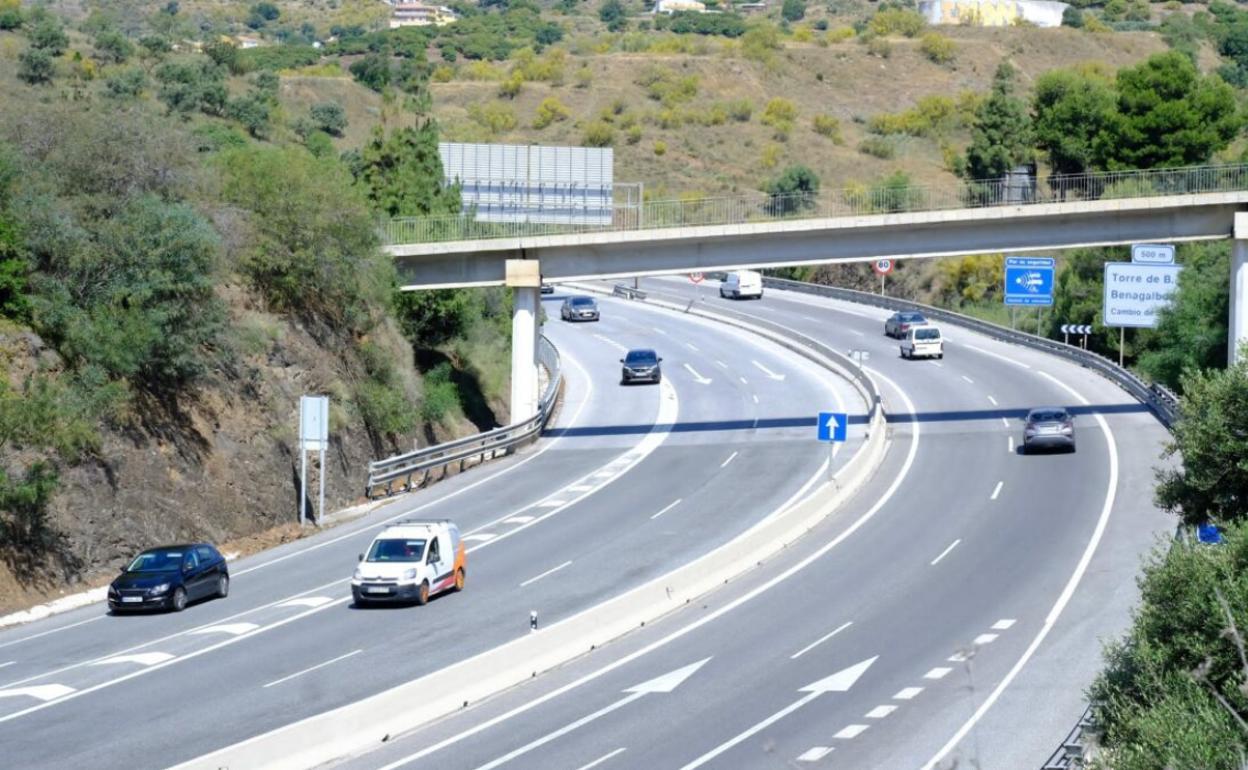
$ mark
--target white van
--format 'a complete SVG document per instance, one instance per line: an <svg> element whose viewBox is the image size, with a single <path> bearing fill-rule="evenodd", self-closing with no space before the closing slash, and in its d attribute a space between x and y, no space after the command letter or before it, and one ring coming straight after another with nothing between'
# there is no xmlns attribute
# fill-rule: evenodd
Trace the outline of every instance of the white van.
<svg viewBox="0 0 1248 770"><path fill-rule="evenodd" d="M903 358L927 357L933 356L939 359L943 357L943 340L940 330L937 326L925 324L910 327L904 332L900 346L900 353Z"/></svg>
<svg viewBox="0 0 1248 770"><path fill-rule="evenodd" d="M448 520L420 520L410 519L388 526L374 538L367 552L359 556L359 565L352 577L352 594L356 606L366 606L372 602L395 601L413 601L420 606L426 604L431 596L447 591L463 590L466 573L465 547L457 525Z"/></svg>
<svg viewBox="0 0 1248 770"><path fill-rule="evenodd" d="M752 297L761 299L763 295L762 275L756 271L744 271L728 272L721 284L719 291L721 297L737 299Z"/></svg>

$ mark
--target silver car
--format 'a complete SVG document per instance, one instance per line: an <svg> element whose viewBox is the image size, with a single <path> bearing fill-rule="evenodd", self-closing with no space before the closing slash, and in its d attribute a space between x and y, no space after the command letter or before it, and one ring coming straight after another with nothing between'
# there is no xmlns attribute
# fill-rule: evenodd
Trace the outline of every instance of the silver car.
<svg viewBox="0 0 1248 770"><path fill-rule="evenodd" d="M888 337L901 338L912 327L927 324L927 319L921 313L912 311L898 311L891 315L885 322L884 332Z"/></svg>
<svg viewBox="0 0 1248 770"><path fill-rule="evenodd" d="M1022 450L1025 454L1035 449L1061 449L1071 452L1077 451L1073 415L1063 407L1046 407L1033 409L1026 415Z"/></svg>
<svg viewBox="0 0 1248 770"><path fill-rule="evenodd" d="M563 321L599 321L599 310L595 300L587 296L572 296L563 301L560 312Z"/></svg>

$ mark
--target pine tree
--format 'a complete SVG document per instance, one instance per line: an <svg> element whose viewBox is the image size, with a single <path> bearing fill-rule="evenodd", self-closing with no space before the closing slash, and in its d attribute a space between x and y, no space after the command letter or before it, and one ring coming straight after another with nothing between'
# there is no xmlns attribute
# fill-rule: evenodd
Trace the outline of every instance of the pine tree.
<svg viewBox="0 0 1248 770"><path fill-rule="evenodd" d="M1033 159L1033 131L1025 103L1014 95L1014 68L1007 62L1002 62L996 70L991 95L977 110L972 131L972 141L967 151L966 174L971 180L989 180L1001 178L1010 170Z"/></svg>
<svg viewBox="0 0 1248 770"><path fill-rule="evenodd" d="M459 213L460 205L459 187L443 185L443 169L438 149L438 125L431 119L425 119L416 127L400 128L386 135L381 129L376 130L371 140L362 150L356 173L358 181L363 184L374 211L389 216L415 216Z"/></svg>

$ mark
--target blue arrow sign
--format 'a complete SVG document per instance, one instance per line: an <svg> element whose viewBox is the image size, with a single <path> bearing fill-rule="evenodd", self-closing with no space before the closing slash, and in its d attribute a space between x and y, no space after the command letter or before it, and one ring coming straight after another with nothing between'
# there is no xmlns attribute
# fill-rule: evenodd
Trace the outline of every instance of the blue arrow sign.
<svg viewBox="0 0 1248 770"><path fill-rule="evenodd" d="M1006 305L1049 306L1053 305L1053 280L1055 260L1050 258L1006 257L1005 261L1004 282L1004 301Z"/></svg>
<svg viewBox="0 0 1248 770"><path fill-rule="evenodd" d="M848 415L844 413L820 412L818 416L817 427L817 439L822 442L845 442L847 437Z"/></svg>

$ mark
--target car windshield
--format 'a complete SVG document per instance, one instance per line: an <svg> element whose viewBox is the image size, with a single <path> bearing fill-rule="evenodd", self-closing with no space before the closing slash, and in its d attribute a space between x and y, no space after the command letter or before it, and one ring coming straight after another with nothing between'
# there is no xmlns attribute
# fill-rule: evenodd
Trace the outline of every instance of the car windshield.
<svg viewBox="0 0 1248 770"><path fill-rule="evenodd" d="M935 340L940 338L940 333L938 329L934 328L917 328L914 333L915 339L922 340Z"/></svg>
<svg viewBox="0 0 1248 770"><path fill-rule="evenodd" d="M180 570L184 551L180 549L157 549L140 553L127 568L126 572L175 572Z"/></svg>
<svg viewBox="0 0 1248 770"><path fill-rule="evenodd" d="M1047 410L1045 411L1039 411L1031 413L1030 417L1030 421L1034 423L1047 422L1065 422L1070 418L1066 412L1058 410Z"/></svg>
<svg viewBox="0 0 1248 770"><path fill-rule="evenodd" d="M902 313L899 317L902 322L911 323L925 323L925 317L918 313Z"/></svg>
<svg viewBox="0 0 1248 770"><path fill-rule="evenodd" d="M639 365L651 365L657 362L657 357L655 352L651 350L635 350L628 353L625 360L626 364Z"/></svg>
<svg viewBox="0 0 1248 770"><path fill-rule="evenodd" d="M419 562L423 556L426 540L420 539L379 539L374 542L366 558L367 562Z"/></svg>
<svg viewBox="0 0 1248 770"><path fill-rule="evenodd" d="M594 299L586 297L577 297L570 300L571 305L578 307L594 306Z"/></svg>

